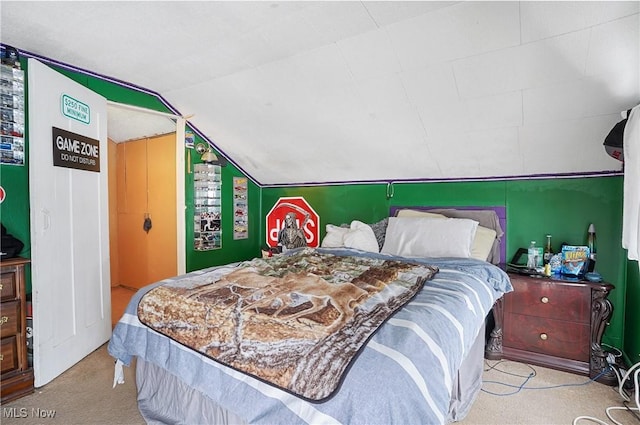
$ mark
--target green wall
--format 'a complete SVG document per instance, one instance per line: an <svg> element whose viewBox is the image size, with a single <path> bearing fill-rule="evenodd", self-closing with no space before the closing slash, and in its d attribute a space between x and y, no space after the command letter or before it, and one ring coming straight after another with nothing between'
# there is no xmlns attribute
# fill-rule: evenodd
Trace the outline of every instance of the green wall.
<svg viewBox="0 0 640 425"><path fill-rule="evenodd" d="M4 189L6 193L6 198L0 205L0 221L6 228L8 233L12 235L24 243L24 247L19 255L29 259L31 255L29 217L28 166L28 155L25 153L25 166L7 165L4 164L0 165L0 184ZM26 269L30 272L30 267Z"/></svg>
<svg viewBox="0 0 640 425"><path fill-rule="evenodd" d="M247 177L235 167L230 164L222 167L222 248L208 251L197 251L193 249L194 221L193 217L194 211L193 201L194 197L193 185L194 175L188 171L193 169L193 164L201 162L198 154L193 150L191 154L191 167L185 170L186 230L186 251L187 271L196 270L216 265L220 265L255 257L260 255L260 236L257 231L261 215L260 210L260 188L248 179L247 203L249 212L248 225L248 239L233 240L234 215L233 206L233 177ZM202 140L198 135L195 144Z"/></svg>
<svg viewBox="0 0 640 425"><path fill-rule="evenodd" d="M29 188L28 183L29 179L28 166L29 162L28 129L28 117L27 110L28 106L27 102L28 88L26 84L27 73L25 68L26 60L21 60L21 66L25 73L25 162L23 166L0 164L0 184L4 189L6 193L6 198L0 205L0 221L6 228L8 232L25 244L19 255L26 258L31 258L30 229L29 202ZM31 272L28 266L25 272L26 276L27 292L30 292Z"/></svg>
<svg viewBox="0 0 640 425"><path fill-rule="evenodd" d="M627 268L627 294L626 299L625 322L624 347L624 353L627 357L627 363L630 365L640 362L640 280L639 265L637 261L628 261Z"/></svg>
<svg viewBox="0 0 640 425"><path fill-rule="evenodd" d="M321 239L326 224L340 225L355 219L368 223L373 223L387 216L390 206L410 206L414 205L453 206L475 205L482 206L506 206L507 216L507 257L511 256L520 247L526 247L532 239L544 243L546 234L551 234L554 249L559 250L561 242L585 245L589 223L594 223L596 227L598 255L596 269L605 279L616 286L609 298L614 306L614 312L603 341L621 349L623 342L625 318L639 323L637 312L625 314L626 268L625 251L620 246L622 195L622 176L603 177L559 179L540 179L479 182L393 183L393 197L387 200L387 184L376 184L274 188L264 188L262 199L264 215L280 197L293 196L303 196L320 216ZM637 353L636 342L630 342L631 353ZM265 223L261 222L262 236L265 242ZM637 282L634 289L637 295Z"/></svg>

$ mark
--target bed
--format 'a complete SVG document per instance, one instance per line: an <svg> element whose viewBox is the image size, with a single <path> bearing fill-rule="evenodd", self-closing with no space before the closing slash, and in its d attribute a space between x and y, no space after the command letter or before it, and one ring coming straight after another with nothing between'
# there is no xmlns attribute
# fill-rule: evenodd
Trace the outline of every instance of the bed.
<svg viewBox="0 0 640 425"><path fill-rule="evenodd" d="M368 225L355 220L348 226L328 225L321 249L301 248L272 259L258 259L196 271L149 285L136 293L114 330L107 349L116 360L114 384L122 379L122 367L135 363L139 410L148 423L221 424L309 424L332 423L355 424L442 424L460 420L466 416L481 386L485 333L485 320L495 301L512 288L507 275L496 264L502 261L504 217L504 208L464 209L441 209L437 212L413 207L392 209L388 219ZM318 313L318 317L334 317L329 323L348 322L368 309L372 299L384 298L388 316L380 316L377 312L371 325L363 319L354 329L369 329L368 333L340 329L340 335L362 333L356 342L348 342L353 355L344 360L334 357L323 367L317 361L312 367L326 381L310 381L309 376L282 382L282 375L298 377L298 373L275 373L271 363L263 368L272 372L263 374L259 366L270 358L270 352L256 351L249 369L227 357L221 343L188 346L201 321L159 317L165 310L177 315L178 306L166 307L158 300L170 297L193 299L193 294L185 295L185 287L201 295L223 280L239 281L232 273L268 269L271 277L279 264L323 264L328 258L332 262L328 269L341 269L343 263L355 263L369 271L375 268L376 284L368 282L354 289L361 295L375 286L375 296L362 295L363 303L358 307L341 309L353 313L336 320L336 315ZM482 253L484 259L470 257L481 228L492 228ZM379 276L391 264L402 269L383 285ZM257 315L264 311L254 306L247 310L229 302L230 310ZM221 329L216 325L215 335L226 335L235 342L237 328ZM294 312L296 327L317 325ZM323 335L325 353L341 345ZM424 243L425 232L432 236L434 243ZM465 246L466 254L457 254L460 243ZM168 330L165 325L170 322L181 324ZM202 307L189 308L192 317ZM339 369L334 377L328 378L332 369ZM326 276L321 272L308 272L313 276ZM243 315L242 324L254 319ZM207 318L214 308L206 306ZM345 306L355 306L351 297ZM449 224L465 227L462 232Z"/></svg>

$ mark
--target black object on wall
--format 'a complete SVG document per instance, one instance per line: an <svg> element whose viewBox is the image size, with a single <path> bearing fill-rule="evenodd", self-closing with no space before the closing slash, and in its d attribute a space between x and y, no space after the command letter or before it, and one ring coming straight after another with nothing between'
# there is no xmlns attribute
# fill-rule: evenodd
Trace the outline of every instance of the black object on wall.
<svg viewBox="0 0 640 425"><path fill-rule="evenodd" d="M16 257L24 247L24 243L13 236L7 233L5 226L0 223L1 230L0 251L0 259L4 260L5 259Z"/></svg>
<svg viewBox="0 0 640 425"><path fill-rule="evenodd" d="M624 129L628 120L626 118L616 124L605 138L604 145L607 154L616 159L620 161L624 162L623 147L623 143Z"/></svg>

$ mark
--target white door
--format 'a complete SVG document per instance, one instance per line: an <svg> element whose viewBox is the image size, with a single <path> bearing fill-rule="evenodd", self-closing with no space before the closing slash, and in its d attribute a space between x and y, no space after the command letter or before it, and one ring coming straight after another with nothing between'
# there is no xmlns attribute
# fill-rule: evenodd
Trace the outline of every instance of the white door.
<svg viewBox="0 0 640 425"><path fill-rule="evenodd" d="M34 365L35 387L43 386L107 341L111 334L108 204L108 181L107 114L106 99L71 80L34 59L28 59L29 120L29 183L30 197ZM96 141L97 148L73 143L75 136L71 136L56 150L54 133L59 134L60 130L79 136L78 140ZM77 163L87 164L94 157L99 164L99 172L75 168L73 157ZM54 156L57 161L68 154L66 166L54 165Z"/></svg>

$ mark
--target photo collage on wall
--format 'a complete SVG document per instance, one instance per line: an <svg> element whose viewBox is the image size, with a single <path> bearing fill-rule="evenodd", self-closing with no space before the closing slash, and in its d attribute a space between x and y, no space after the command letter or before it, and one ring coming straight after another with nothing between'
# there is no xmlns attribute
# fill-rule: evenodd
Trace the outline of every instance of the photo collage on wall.
<svg viewBox="0 0 640 425"><path fill-rule="evenodd" d="M248 191L247 178L241 177L234 177L233 193L234 205L233 212L234 210L234 229L233 236L234 240L243 239L248 239L248 224L247 220L248 216Z"/></svg>
<svg viewBox="0 0 640 425"><path fill-rule="evenodd" d="M222 247L221 231L221 167L217 165L202 163L204 164L195 164L194 171L194 250L203 251L217 249Z"/></svg>
<svg viewBox="0 0 640 425"><path fill-rule="evenodd" d="M24 101L24 71L20 69L20 63L16 60L9 60L3 52L2 63L0 67L0 104L1 110L0 131L1 135L0 150L0 164L17 165L22 166L25 162L25 153L24 130L25 126Z"/></svg>

